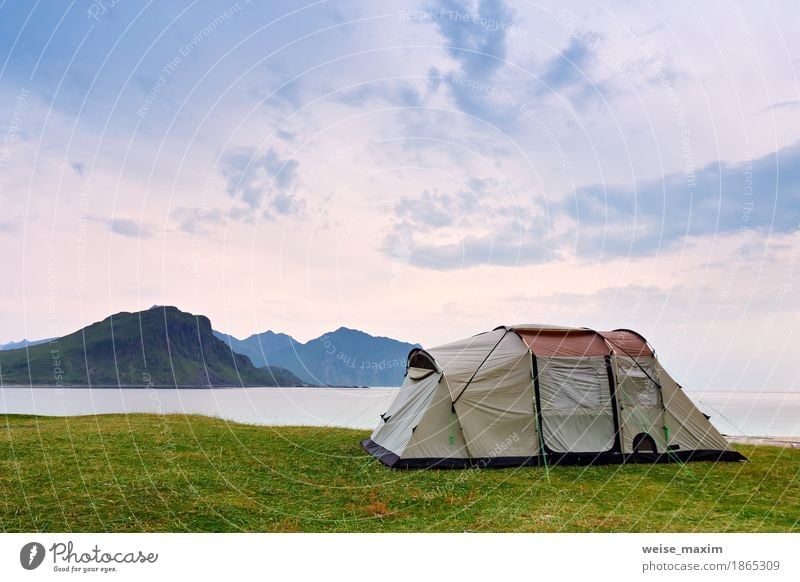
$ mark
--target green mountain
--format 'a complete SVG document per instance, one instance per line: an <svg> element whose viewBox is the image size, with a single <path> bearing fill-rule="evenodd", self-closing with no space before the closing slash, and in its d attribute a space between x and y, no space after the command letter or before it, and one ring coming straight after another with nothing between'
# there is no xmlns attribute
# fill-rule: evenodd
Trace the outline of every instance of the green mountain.
<svg viewBox="0 0 800 582"><path fill-rule="evenodd" d="M157 306L137 313L121 312L66 336L24 349L0 350L0 379L3 385L16 384L81 386L145 386L212 387L235 386L288 386L305 384L288 370L278 367L256 368L247 357L234 352L213 334L208 317L183 312L176 308Z"/></svg>
<svg viewBox="0 0 800 582"><path fill-rule="evenodd" d="M358 330L343 327L302 344L288 335L269 331L240 340L219 332L214 333L229 345L233 351L247 355L256 366L279 366L290 370L307 383L334 386L399 386L403 382L407 353L417 345L385 337L377 337Z"/></svg>
<svg viewBox="0 0 800 582"><path fill-rule="evenodd" d="M247 356L255 366L262 367L267 365L266 356L275 352L286 349L291 349L302 344L287 334L268 331L258 334L254 334L242 340L236 338L232 336L215 330L213 332L215 336L226 343L231 350L239 354Z"/></svg>

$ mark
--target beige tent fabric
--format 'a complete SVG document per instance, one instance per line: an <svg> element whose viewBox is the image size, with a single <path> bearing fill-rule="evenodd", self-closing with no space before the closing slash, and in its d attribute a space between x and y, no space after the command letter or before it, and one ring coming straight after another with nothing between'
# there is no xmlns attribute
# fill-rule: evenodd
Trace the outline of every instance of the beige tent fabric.
<svg viewBox="0 0 800 582"><path fill-rule="evenodd" d="M435 359L437 364L446 374L451 390L451 395L454 400L460 391L500 340L513 335L503 330L496 330L488 333L481 334L449 344L431 349L426 351ZM520 355L519 349L512 350L510 354L508 349L512 344L505 344L498 347L492 355L494 357L515 357ZM489 368L487 361L482 368ZM521 342L517 342L516 349L520 346Z"/></svg>
<svg viewBox="0 0 800 582"><path fill-rule="evenodd" d="M615 374L617 385L617 397L620 408L620 420L623 452L628 453L633 452L633 439L640 434L647 434L654 440L658 452L665 452L667 445L663 428L664 424L663 406L659 394L659 388L653 380L659 381L655 357L639 357L635 359L618 355L614 358Z"/></svg>
<svg viewBox="0 0 800 582"><path fill-rule="evenodd" d="M729 443L713 426L666 371L656 362L655 364L662 390L662 396L666 410L665 417L665 423L670 433L670 444L676 444L680 446L680 450L727 450L731 448Z"/></svg>
<svg viewBox="0 0 800 582"><path fill-rule="evenodd" d="M459 459L468 458L463 435L457 415L453 412L450 394L444 377L437 387L427 409L415 429L407 446L402 452L403 458L452 458Z"/></svg>
<svg viewBox="0 0 800 582"><path fill-rule="evenodd" d="M469 359L478 361L467 374L457 374L455 380L448 367L446 376L470 456L476 458L519 456L534 456L538 451L530 354L524 344L516 334L493 332L482 347L484 354L476 353ZM470 383L466 386L480 362L489 355Z"/></svg>
<svg viewBox="0 0 800 582"><path fill-rule="evenodd" d="M539 376L539 388L542 411L542 429L545 445L554 452L600 452L612 450L615 439L615 429L613 421L613 410L605 357L564 358L560 357L545 358L539 357L537 361Z"/></svg>
<svg viewBox="0 0 800 582"><path fill-rule="evenodd" d="M652 437L660 454L677 444L677 451L731 451L730 446L656 360L645 340L632 331L596 332L587 329L519 325L519 334L511 328L502 328L415 354L402 386L380 425L373 432L371 441L402 459L434 461L494 459L500 457L530 458L542 454L539 443L543 440L549 449L558 453L600 453L612 451L615 443L614 405L620 425L622 454L632 453L634 437L643 433ZM529 345L536 356L541 403L542 437L538 437L532 355ZM606 358L611 362L616 398L612 400ZM624 346L635 359L621 353L611 342ZM538 353L536 349L557 353L549 357ZM613 451L605 459L615 460Z"/></svg>
<svg viewBox="0 0 800 582"><path fill-rule="evenodd" d="M373 433L372 437L373 442L397 454L401 454L411 438L413 431L428 408L441 378L441 373L436 373L419 380L413 380L407 376L405 381L394 401L384 416L385 420Z"/></svg>

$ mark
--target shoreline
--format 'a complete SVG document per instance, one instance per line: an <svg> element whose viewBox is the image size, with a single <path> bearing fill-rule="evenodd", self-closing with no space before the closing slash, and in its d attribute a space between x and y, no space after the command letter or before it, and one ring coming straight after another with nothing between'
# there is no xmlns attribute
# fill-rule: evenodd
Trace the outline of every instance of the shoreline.
<svg viewBox="0 0 800 582"><path fill-rule="evenodd" d="M126 411L104 412L88 412L84 413L78 412L71 414L58 414L0 411L0 416L39 416L47 418L96 416L125 415L154 415L167 416L175 414L185 414L191 416L198 416L213 419L221 418L236 424L270 427L290 427L320 428L324 427L357 430L369 430L369 427L356 427L344 425L326 425L285 423L252 423L240 420L227 419L202 412L177 411L173 412L162 412L154 411ZM761 445L785 448L800 449L800 436L783 436L779 437L763 436L742 436L722 435L728 443L742 445Z"/></svg>
<svg viewBox="0 0 800 582"><path fill-rule="evenodd" d="M762 437L740 436L735 436L723 435L729 443L747 445L766 445L789 448L796 448L800 449L800 437L793 437L789 436L779 437Z"/></svg>
<svg viewBox="0 0 800 582"><path fill-rule="evenodd" d="M342 385L299 385L295 384L278 386L252 385L197 385L181 384L177 385L171 384L128 385L124 384L70 385L20 384L3 384L0 388L19 389L43 389L62 390L66 391L76 389L95 389L104 390L108 389L145 390L155 389L160 390L204 390L254 388L324 388L347 389L367 389L372 387L366 386Z"/></svg>

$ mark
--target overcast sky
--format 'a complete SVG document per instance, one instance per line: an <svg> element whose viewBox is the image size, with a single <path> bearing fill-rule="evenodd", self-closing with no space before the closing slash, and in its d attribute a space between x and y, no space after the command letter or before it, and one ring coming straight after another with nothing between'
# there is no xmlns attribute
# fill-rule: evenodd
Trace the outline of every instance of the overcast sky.
<svg viewBox="0 0 800 582"><path fill-rule="evenodd" d="M271 328L306 340L342 325L431 346L506 324L522 322L637 329L649 338L667 367L687 388L800 389L797 363L800 314L800 10L795 2L605 2L326 2L165 2L51 1L0 4L0 273L0 342L62 335L113 313L169 304L210 317L215 328L242 337Z"/></svg>

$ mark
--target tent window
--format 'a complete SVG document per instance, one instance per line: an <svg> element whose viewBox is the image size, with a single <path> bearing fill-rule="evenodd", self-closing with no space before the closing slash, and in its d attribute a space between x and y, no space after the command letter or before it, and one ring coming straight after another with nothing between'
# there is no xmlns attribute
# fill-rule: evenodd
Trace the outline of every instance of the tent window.
<svg viewBox="0 0 800 582"><path fill-rule="evenodd" d="M416 351L409 359L408 364L409 368L416 368L435 371L436 367L433 361L426 353L421 351Z"/></svg>
<svg viewBox="0 0 800 582"><path fill-rule="evenodd" d="M654 408L658 406L658 394L656 385L646 373L631 359L618 357L618 373L617 377L621 395L623 407L633 407ZM642 359L640 364L646 368L651 367L651 359Z"/></svg>

